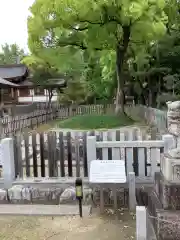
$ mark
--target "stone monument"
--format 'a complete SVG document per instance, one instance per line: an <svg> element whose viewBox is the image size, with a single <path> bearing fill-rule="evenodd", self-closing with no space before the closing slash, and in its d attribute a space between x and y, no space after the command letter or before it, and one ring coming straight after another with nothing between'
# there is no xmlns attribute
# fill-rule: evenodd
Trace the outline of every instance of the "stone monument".
<svg viewBox="0 0 180 240"><path fill-rule="evenodd" d="M163 155L161 161L160 172L155 174L155 189L151 193L148 200L148 207L151 215L156 218L153 220L156 231L158 239L167 240L176 240L180 239L180 176L180 101L173 102L168 102L167 104L168 108L167 117L168 130L169 134L164 137L169 138L171 147L168 146Z"/></svg>

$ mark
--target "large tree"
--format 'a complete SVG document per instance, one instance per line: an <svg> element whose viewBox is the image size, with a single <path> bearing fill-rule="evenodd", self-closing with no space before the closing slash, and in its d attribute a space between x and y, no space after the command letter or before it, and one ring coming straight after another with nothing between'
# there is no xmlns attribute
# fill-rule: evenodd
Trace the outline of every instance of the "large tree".
<svg viewBox="0 0 180 240"><path fill-rule="evenodd" d="M61 1L53 0L36 0L31 9L31 16L28 21L29 43L29 47L32 53L39 54L42 50L55 49L58 51L58 49L70 47L79 48L86 51L90 54L94 51L102 51L102 55L107 54L105 55L111 54L115 59L117 78L116 107L116 113L120 111L124 112L124 105L125 99L124 94L125 78L124 69L127 58L128 48L131 44L136 44L157 39L165 33L167 21L167 17L164 11L165 7L165 0L86 0L81 1L73 0L65 0Z"/></svg>

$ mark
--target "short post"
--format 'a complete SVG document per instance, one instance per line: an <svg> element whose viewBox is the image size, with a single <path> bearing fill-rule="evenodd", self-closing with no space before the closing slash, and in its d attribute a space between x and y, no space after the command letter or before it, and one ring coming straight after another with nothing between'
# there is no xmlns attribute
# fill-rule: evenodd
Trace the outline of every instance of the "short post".
<svg viewBox="0 0 180 240"><path fill-rule="evenodd" d="M6 138L1 141L1 152L2 162L3 174L2 174L4 181L4 187L7 188L11 187L13 182L15 179L15 169L14 154L14 150L13 139L11 138Z"/></svg>
<svg viewBox="0 0 180 240"><path fill-rule="evenodd" d="M164 152L166 153L171 149L176 148L176 141L174 137L172 136L174 135L167 134L162 136L162 140L164 141Z"/></svg>
<svg viewBox="0 0 180 240"><path fill-rule="evenodd" d="M146 207L142 206L137 206L136 209L136 240L147 240L147 212Z"/></svg>
<svg viewBox="0 0 180 240"><path fill-rule="evenodd" d="M82 219L82 206L83 192L82 183L82 179L78 178L77 178L75 183L76 193L76 197L79 203L79 214Z"/></svg>
<svg viewBox="0 0 180 240"><path fill-rule="evenodd" d="M112 189L113 196L114 200L114 212L116 216L117 214L118 208L117 195L117 188L116 184L113 184Z"/></svg>
<svg viewBox="0 0 180 240"><path fill-rule="evenodd" d="M128 177L129 193L129 207L130 211L134 211L136 207L136 190L135 177L135 173L133 172L129 172Z"/></svg>
<svg viewBox="0 0 180 240"><path fill-rule="evenodd" d="M87 139L87 155L88 171L88 178L90 175L90 167L91 161L96 160L96 137L94 136L88 136Z"/></svg>
<svg viewBox="0 0 180 240"><path fill-rule="evenodd" d="M100 214L103 214L104 212L104 188L102 184L100 184Z"/></svg>

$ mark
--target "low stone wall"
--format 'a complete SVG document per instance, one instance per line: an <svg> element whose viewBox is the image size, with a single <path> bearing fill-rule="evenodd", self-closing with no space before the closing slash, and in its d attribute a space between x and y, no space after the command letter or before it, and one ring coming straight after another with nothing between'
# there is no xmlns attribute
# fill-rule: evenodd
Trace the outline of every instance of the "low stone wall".
<svg viewBox="0 0 180 240"><path fill-rule="evenodd" d="M76 204L76 194L74 186L70 186L50 187L34 187L19 185L15 185L8 190L0 189L0 204L43 204L49 205L68 204ZM96 206L100 205L100 191L99 187L91 188L88 186L83 186L83 204L88 205L92 204ZM117 200L119 208L128 206L128 189L117 189ZM113 197L111 189L104 189L103 193L104 199L104 203L105 207L113 206Z"/></svg>

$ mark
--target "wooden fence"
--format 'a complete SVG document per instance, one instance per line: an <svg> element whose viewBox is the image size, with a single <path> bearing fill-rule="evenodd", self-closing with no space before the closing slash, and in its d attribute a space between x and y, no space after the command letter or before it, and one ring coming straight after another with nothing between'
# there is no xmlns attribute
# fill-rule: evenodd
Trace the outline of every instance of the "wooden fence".
<svg viewBox="0 0 180 240"><path fill-rule="evenodd" d="M8 116L1 119L1 125L2 123L1 132L1 136L2 138L18 131L22 131L24 128L28 128L33 129L34 127L38 127L41 124L43 124L55 119L59 119L61 120L78 115L91 114L96 114L100 115L104 113L113 113L114 111L114 105L110 104L104 105L91 105L69 106L64 106L56 104L53 108L49 109L42 108L41 110L37 110L32 113L21 116L10 117Z"/></svg>
<svg viewBox="0 0 180 240"><path fill-rule="evenodd" d="M28 114L21 116L10 117L8 116L1 119L1 138L5 137L3 136L8 136L12 133L13 134L19 131L21 131L25 128L34 129L32 128L37 127L41 124L46 123L56 118L56 117L55 113L51 110L46 111L44 110L38 110L40 111L36 111L30 114Z"/></svg>
<svg viewBox="0 0 180 240"><path fill-rule="evenodd" d="M88 105L70 106L66 106L58 104L53 104L51 109L48 109L46 105L37 105L37 110L32 113L11 117L8 116L1 119L2 126L0 130L1 134L1 138L8 136L11 134L21 131L25 128L29 128L32 129L39 126L41 124L43 124L55 119L59 119L61 120L78 115L92 114L96 114L101 115L106 113L113 114L114 112L114 104L110 104ZM159 132L163 132L163 133L167 131L167 121L166 112L156 109L150 108L143 106L133 106L128 105L126 108L127 113L134 118L136 115L140 120L144 119L149 125L154 125L158 128Z"/></svg>
<svg viewBox="0 0 180 240"><path fill-rule="evenodd" d="M47 177L45 176L54 177L88 177L88 158L89 154L92 154L92 159L114 159L125 159L126 161L127 172L131 172L134 171L136 175L147 176L151 176L153 172L157 170L160 162L160 156L163 151L164 141L148 140L149 136L143 131L135 128L133 131L121 131L112 130L108 132L69 132L65 133L61 132L52 132L39 134L35 133L16 136L14 138L15 174L21 178L26 177ZM86 143L91 139L87 137L96 135L94 149L91 142Z"/></svg>

